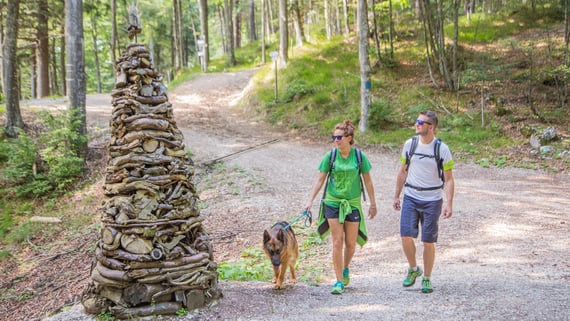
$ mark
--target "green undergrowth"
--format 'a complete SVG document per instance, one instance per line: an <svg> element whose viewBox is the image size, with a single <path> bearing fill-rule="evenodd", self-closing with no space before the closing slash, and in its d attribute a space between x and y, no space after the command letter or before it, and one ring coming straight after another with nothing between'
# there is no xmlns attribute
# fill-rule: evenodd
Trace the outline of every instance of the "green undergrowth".
<svg viewBox="0 0 570 321"><path fill-rule="evenodd" d="M398 150L406 140L414 134L414 121L421 110L432 110L438 113L440 122L436 135L440 137L451 147L455 158L491 166L514 166L558 171L566 169L569 160L567 143L562 140L551 142L555 150L552 154L541 157L528 158L528 138L513 130L528 122L537 127L556 126L562 131L570 130L567 108L555 107L556 101L542 98L555 95L553 89L540 85L552 82L553 77L564 77L564 71L553 70L550 64L556 56L533 59L536 114L524 99L531 75L522 71L529 68L529 56L537 57L545 54L538 51L537 43L549 45L554 52L563 52L553 39L549 38L557 23L561 21L557 11L546 5L539 8L544 19L538 22L528 10L506 11L503 16L478 14L460 18L459 48L461 75L459 92L435 86L429 77L425 59L425 46L419 37L401 37L396 41L394 58L377 60L374 47L370 48L369 56L374 67L371 76L371 100L367 131L357 133L356 140L359 145L376 145ZM339 37L318 44L307 43L301 48L295 47L286 67L275 70L273 63L262 66L254 78L255 89L242 104L244 109L262 116L269 123L316 136L326 143L335 125L348 118L358 125L360 118L360 79L357 36L350 38ZM565 161L553 166L540 163L560 156ZM531 32L542 37L529 42L523 32ZM485 111L480 110L482 92L487 96ZM447 25L445 29L450 39L454 29ZM512 152L513 145L522 151L517 154Z"/></svg>
<svg viewBox="0 0 570 321"><path fill-rule="evenodd" d="M261 247L252 247L244 248L239 259L240 260L220 262L218 266L219 277L221 280L242 281L259 281L268 282L272 280L273 276L273 268L271 263L264 253ZM318 284L324 278L324 268L317 260L311 259L314 255L322 247L323 243L317 233L310 228L297 224L294 228L299 245L299 254L296 265L296 275L302 282L313 285ZM286 279L290 278L289 269L286 274Z"/></svg>

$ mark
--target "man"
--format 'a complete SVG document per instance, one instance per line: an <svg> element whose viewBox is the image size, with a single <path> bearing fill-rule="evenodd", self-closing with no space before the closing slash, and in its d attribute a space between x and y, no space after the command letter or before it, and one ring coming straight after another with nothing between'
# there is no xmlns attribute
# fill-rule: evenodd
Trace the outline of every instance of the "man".
<svg viewBox="0 0 570 321"><path fill-rule="evenodd" d="M428 293L434 292L430 279L435 259L435 246L438 236L438 222L441 214L445 218L451 218L454 192L454 179L452 173L454 166L453 158L448 146L435 137L435 131L438 125L438 117L433 111L424 111L419 114L415 126L417 136L405 142L400 160L402 164L398 173L393 206L394 210L401 210L400 229L403 250L409 264L407 275L403 282L404 287L412 286L417 278L423 274L422 285L422 293ZM421 240L424 244L423 251L424 272L416 263L416 250L415 239L418 235L421 224ZM404 195L402 204L400 207L400 194L404 188ZM443 194L445 194L445 204L444 206Z"/></svg>

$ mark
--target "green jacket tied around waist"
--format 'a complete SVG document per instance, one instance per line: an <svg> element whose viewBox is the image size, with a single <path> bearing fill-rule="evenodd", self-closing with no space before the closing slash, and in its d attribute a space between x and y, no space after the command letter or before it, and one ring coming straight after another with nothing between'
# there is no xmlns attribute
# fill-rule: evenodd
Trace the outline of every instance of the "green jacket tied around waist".
<svg viewBox="0 0 570 321"><path fill-rule="evenodd" d="M358 232L357 242L360 246L364 246L368 240L364 217L360 199L360 195L357 197L349 200L336 198L327 194L327 198L325 198L321 204L317 227L317 231L322 239L326 238L330 231L329 225L327 219L325 218L324 207L325 204L339 209L339 223L343 224L347 215L348 215L352 212L352 208L357 208L360 214L359 234Z"/></svg>

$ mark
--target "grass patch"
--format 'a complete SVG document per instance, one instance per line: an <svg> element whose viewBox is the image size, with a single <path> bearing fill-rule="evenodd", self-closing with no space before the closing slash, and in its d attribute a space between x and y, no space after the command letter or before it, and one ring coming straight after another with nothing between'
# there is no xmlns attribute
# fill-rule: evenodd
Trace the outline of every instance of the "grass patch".
<svg viewBox="0 0 570 321"><path fill-rule="evenodd" d="M264 254L262 249L255 247L250 247L243 250L239 261L231 262L220 262L218 266L219 277L221 280L244 281L269 281L273 276L273 269L268 264L270 265Z"/></svg>

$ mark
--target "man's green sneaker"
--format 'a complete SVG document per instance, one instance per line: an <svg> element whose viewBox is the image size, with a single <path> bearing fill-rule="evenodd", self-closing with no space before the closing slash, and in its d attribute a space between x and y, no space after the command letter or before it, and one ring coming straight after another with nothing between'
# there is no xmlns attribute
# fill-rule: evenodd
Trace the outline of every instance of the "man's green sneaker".
<svg viewBox="0 0 570 321"><path fill-rule="evenodd" d="M344 285L342 281L338 281L334 284L333 289L331 292L333 294L342 294L344 290Z"/></svg>
<svg viewBox="0 0 570 321"><path fill-rule="evenodd" d="M349 284L350 280L349 273L349 268L344 268L342 272L343 278L343 282L344 286L350 285Z"/></svg>
<svg viewBox="0 0 570 321"><path fill-rule="evenodd" d="M429 277L423 277L422 282L422 293L431 293L433 292L433 288Z"/></svg>
<svg viewBox="0 0 570 321"><path fill-rule="evenodd" d="M408 269L408 272L406 277L403 282L403 286L406 287L412 286L414 284L417 277L421 276L423 272L419 266L417 271L415 271L411 268Z"/></svg>

